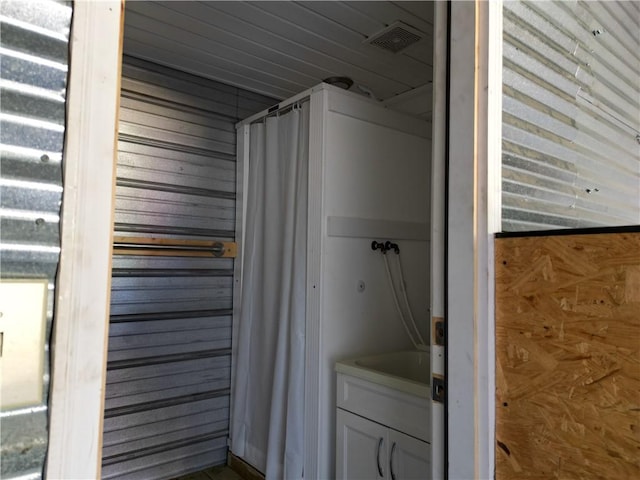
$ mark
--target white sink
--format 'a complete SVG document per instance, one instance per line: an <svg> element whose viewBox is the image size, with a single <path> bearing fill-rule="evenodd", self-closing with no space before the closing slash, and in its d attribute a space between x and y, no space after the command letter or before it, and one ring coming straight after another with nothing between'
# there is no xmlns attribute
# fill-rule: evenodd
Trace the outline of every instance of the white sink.
<svg viewBox="0 0 640 480"><path fill-rule="evenodd" d="M429 442L430 438L430 406L431 402L430 379L430 351L404 351L361 357L337 362L335 366L337 373L337 407L417 438Z"/></svg>
<svg viewBox="0 0 640 480"><path fill-rule="evenodd" d="M359 366L421 383L429 385L430 374L429 365L430 358L429 352L423 351L402 351L356 359L355 364Z"/></svg>
<svg viewBox="0 0 640 480"><path fill-rule="evenodd" d="M404 351L387 353L344 360L337 362L335 368L337 372L350 375L412 394L424 397L430 397L430 351Z"/></svg>

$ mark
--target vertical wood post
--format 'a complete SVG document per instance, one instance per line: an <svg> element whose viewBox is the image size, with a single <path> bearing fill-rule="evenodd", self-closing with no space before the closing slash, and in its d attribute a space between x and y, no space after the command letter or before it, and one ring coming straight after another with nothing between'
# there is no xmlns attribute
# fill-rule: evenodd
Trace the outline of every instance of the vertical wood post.
<svg viewBox="0 0 640 480"><path fill-rule="evenodd" d="M70 43L71 50L66 133L63 162L64 180L61 232L61 252L52 342L52 377L50 434L46 477L52 479L100 479L104 395L109 317L116 153L122 49L124 2L113 0L96 2L75 2Z"/></svg>

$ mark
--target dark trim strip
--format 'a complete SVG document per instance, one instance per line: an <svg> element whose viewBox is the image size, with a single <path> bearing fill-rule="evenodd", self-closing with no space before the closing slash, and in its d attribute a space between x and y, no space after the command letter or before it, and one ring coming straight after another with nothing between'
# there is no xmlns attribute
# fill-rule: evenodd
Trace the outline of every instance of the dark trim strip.
<svg viewBox="0 0 640 480"><path fill-rule="evenodd" d="M229 433L228 429L214 431L209 434L200 435L183 440L180 440L140 449L102 458L102 465L105 466L132 460L142 457L158 453L167 452L179 448L217 439L222 437L226 437ZM226 445L219 447L226 449Z"/></svg>
<svg viewBox="0 0 640 480"><path fill-rule="evenodd" d="M220 158L229 159L234 155L221 150L209 148L195 147L189 145L185 145L181 143L176 143L133 135L125 133L118 133L118 142L134 143L137 145L143 145L148 147L161 148L165 150L172 150L176 152L189 153L206 157Z"/></svg>
<svg viewBox="0 0 640 480"><path fill-rule="evenodd" d="M608 234L631 233L640 233L640 225L630 225L626 226L599 227L568 229L547 230L512 232L500 232L495 234L495 238L511 238L534 237L559 236L576 235Z"/></svg>
<svg viewBox="0 0 640 480"><path fill-rule="evenodd" d="M119 148L119 152L145 157L153 157L154 153L147 150L148 147L158 149L165 151L172 151L184 154L194 155L207 158L207 159L225 161L235 165L237 155L229 153L194 147L190 147L178 148L179 145L163 142L159 140L154 141L146 139L141 140L136 136L124 134L119 134L118 140ZM120 148L121 144L126 145L128 148ZM175 160L175 158L168 157L169 160Z"/></svg>
<svg viewBox="0 0 640 480"><path fill-rule="evenodd" d="M235 232L232 230L219 230L199 228L193 228L177 227L154 225L132 224L122 223L116 222L114 226L115 234L120 235L131 233L148 233L157 236L176 235L198 237L205 237L219 239L235 239Z"/></svg>
<svg viewBox="0 0 640 480"><path fill-rule="evenodd" d="M444 256L445 260L444 265L444 309L443 313L444 319L444 390L445 390L443 411L444 409L444 480L449 480L449 435L448 426L449 418L448 395L448 387L449 367L448 354L449 350L448 343L448 332L449 310L448 306L449 298L449 290L448 286L449 278L449 202L450 190L449 186L450 172L450 122L451 114L450 110L451 94L450 90L451 74L451 19L452 9L451 0L447 2L446 58L445 115L445 176L444 221L445 225L444 232Z"/></svg>
<svg viewBox="0 0 640 480"><path fill-rule="evenodd" d="M222 397L230 395L230 388L226 388L208 392L186 395L165 399L120 407L105 410L104 419L127 415L138 413L190 403Z"/></svg>
<svg viewBox="0 0 640 480"><path fill-rule="evenodd" d="M134 188L144 190L162 191L172 193L205 197L229 200L235 200L236 196L235 192L227 192L219 190L213 190L201 188L188 187L163 183L132 179L128 179L120 177L116 181L116 186L121 187Z"/></svg>
<svg viewBox="0 0 640 480"><path fill-rule="evenodd" d="M159 356L147 357L107 362L107 371L130 368L157 365L167 363L171 363L217 357L228 356L232 353L231 348L224 348L226 349L208 350L185 353L171 354Z"/></svg>
<svg viewBox="0 0 640 480"><path fill-rule="evenodd" d="M228 277L233 277L233 271L228 269L150 269L138 268L112 268L112 277L133 277L137 278L146 277Z"/></svg>
<svg viewBox="0 0 640 480"><path fill-rule="evenodd" d="M166 320L176 320L189 318L212 317L230 316L234 313L232 309L219 309L215 310L199 310L174 312L152 313L113 315L110 318L110 323L119 323L145 321Z"/></svg>
<svg viewBox="0 0 640 480"><path fill-rule="evenodd" d="M140 85L143 81L129 77L123 77L123 85L121 89L121 98L159 107L172 111L183 113L193 117L189 120L197 122L202 119L212 120L218 124L214 127L218 130L231 133L236 120L237 116L233 115L229 115L193 105L188 105L169 99L161 98L148 91L143 91L144 87ZM143 108L139 110L129 107L124 107L133 112L151 113L148 111ZM186 116L180 117L168 117L173 120L184 121ZM230 129L221 128L220 125L226 123ZM164 87L156 87L158 90ZM135 82L137 85L130 85Z"/></svg>
<svg viewBox="0 0 640 480"><path fill-rule="evenodd" d="M177 143L152 139L148 138L129 134L119 133L118 136L118 142L122 142L129 143L151 147L198 155L208 157L219 158L230 159L234 154L219 150L195 147Z"/></svg>

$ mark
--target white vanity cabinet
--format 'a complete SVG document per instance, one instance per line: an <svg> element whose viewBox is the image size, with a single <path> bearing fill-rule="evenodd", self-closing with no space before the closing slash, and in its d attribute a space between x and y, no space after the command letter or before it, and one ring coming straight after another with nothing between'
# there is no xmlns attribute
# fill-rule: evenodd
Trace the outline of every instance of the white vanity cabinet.
<svg viewBox="0 0 640 480"><path fill-rule="evenodd" d="M375 479L388 478L388 428L384 426L341 409L337 409L337 432L336 475L337 479L370 480Z"/></svg>
<svg viewBox="0 0 640 480"><path fill-rule="evenodd" d="M338 480L362 480L383 479L394 480L417 479L425 479L429 475L430 465L429 444L385 426L341 409L337 409L337 452L336 461L337 469L336 476Z"/></svg>
<svg viewBox="0 0 640 480"><path fill-rule="evenodd" d="M431 459L430 444L392 429L389 429L389 454L390 474L389 478L392 480L419 480L424 480L430 477L431 468L430 457Z"/></svg>
<svg viewBox="0 0 640 480"><path fill-rule="evenodd" d="M348 363L339 363L337 367L336 454L336 479L341 480L365 480L382 479L389 480L428 479L431 475L431 447L427 440L429 436L430 419L428 385L411 384L403 385L401 381L382 380L361 368L357 370L350 369Z"/></svg>

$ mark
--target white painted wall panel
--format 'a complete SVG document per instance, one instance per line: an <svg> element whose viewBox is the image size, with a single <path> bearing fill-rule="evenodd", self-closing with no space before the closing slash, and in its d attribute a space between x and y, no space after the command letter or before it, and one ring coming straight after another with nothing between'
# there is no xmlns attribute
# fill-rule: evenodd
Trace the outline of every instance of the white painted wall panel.
<svg viewBox="0 0 640 480"><path fill-rule="evenodd" d="M329 104L333 110L325 113L326 122L323 185L324 194L323 223L330 216L383 221L400 221L428 224L430 213L430 141L418 134L420 122L405 116L398 117L398 123L381 107L347 98L338 92L329 92ZM381 253L371 251L371 241L383 238L332 237L327 235L323 237L321 329L321 438L320 478L332 478L334 474L335 402L335 361L349 357L413 347L406 334L395 309ZM400 246L406 283L413 312L427 342L429 326L429 246L427 241L393 238ZM356 291L359 280L365 281L365 292ZM389 253L389 260L393 267L395 254Z"/></svg>

